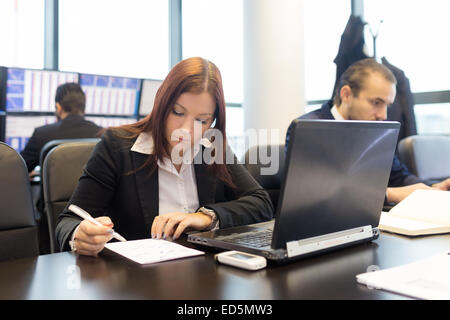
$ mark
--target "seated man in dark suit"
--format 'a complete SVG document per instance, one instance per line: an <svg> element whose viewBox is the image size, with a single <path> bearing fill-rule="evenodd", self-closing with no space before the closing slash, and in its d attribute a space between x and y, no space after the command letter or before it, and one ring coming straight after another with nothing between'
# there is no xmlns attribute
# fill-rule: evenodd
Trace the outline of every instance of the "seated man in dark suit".
<svg viewBox="0 0 450 320"><path fill-rule="evenodd" d="M387 119L387 109L389 105L393 103L396 93L396 78L388 68L372 59L364 59L355 63L348 68L341 77L337 87L334 101L328 101L319 109L299 117L299 119L325 119L348 120L382 121ZM396 203L402 200L415 190L420 189L436 188L442 190L450 190L450 178L439 183L434 184L430 187L426 181L421 181L414 175L409 172L407 167L399 160L397 156L394 156L393 163L386 193L386 200L390 203ZM286 139L286 150L289 142L289 138L292 127L292 123L287 132Z"/></svg>
<svg viewBox="0 0 450 320"><path fill-rule="evenodd" d="M25 161L29 172L31 172L39 163L40 152L42 148L47 142L58 139L92 138L96 138L99 132L102 128L90 121L85 120L84 114L86 98L84 93L79 85L75 83L66 83L61 85L57 88L55 97L56 107L56 115L58 122L36 128L21 154Z"/></svg>

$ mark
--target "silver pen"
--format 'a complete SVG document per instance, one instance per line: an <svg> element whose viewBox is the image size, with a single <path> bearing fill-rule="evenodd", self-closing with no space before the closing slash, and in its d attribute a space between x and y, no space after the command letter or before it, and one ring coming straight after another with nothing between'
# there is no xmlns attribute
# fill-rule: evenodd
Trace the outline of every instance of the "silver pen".
<svg viewBox="0 0 450 320"><path fill-rule="evenodd" d="M99 226L105 226L96 220L87 212L81 208L75 205L71 204L68 209L79 216L85 220L87 220ZM127 241L126 239L112 229L111 228L110 232L112 236L118 240L123 242Z"/></svg>

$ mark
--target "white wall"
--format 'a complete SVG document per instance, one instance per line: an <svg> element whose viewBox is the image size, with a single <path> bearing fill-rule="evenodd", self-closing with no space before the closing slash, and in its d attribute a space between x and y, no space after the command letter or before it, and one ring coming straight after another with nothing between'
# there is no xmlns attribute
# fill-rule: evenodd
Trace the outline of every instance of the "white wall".
<svg viewBox="0 0 450 320"><path fill-rule="evenodd" d="M303 46L304 40L303 31L304 27L303 16L303 0L244 0L244 97L243 101L245 130L252 129L279 129L277 141L269 141L269 143L284 143L286 130L292 120L303 113L305 104L304 83L304 61Z"/></svg>

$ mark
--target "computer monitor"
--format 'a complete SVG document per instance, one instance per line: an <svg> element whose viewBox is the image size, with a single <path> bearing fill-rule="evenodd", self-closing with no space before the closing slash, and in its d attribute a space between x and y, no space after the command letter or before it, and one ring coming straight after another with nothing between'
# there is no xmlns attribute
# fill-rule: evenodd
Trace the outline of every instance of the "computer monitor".
<svg viewBox="0 0 450 320"><path fill-rule="evenodd" d="M21 152L24 148L29 139L32 135L35 128L41 126L52 123L56 121L56 116L29 116L11 115L7 115L6 118L5 142L13 148L18 152Z"/></svg>
<svg viewBox="0 0 450 320"><path fill-rule="evenodd" d="M7 68L5 67L0 67L0 114L1 112L0 116L5 114L2 113L6 110L6 86L7 72Z"/></svg>
<svg viewBox="0 0 450 320"><path fill-rule="evenodd" d="M6 111L11 112L53 112L55 109L55 96L57 87L61 84L69 82L78 82L78 73L54 71L13 68L8 68L6 78Z"/></svg>
<svg viewBox="0 0 450 320"><path fill-rule="evenodd" d="M138 103L140 95L141 79L108 76L88 74L80 74L80 84L86 95L86 114L120 115L125 115L132 116L137 114Z"/></svg>
<svg viewBox="0 0 450 320"><path fill-rule="evenodd" d="M139 116L146 116L151 113L152 109L153 109L156 93L160 86L163 81L162 80L158 80L144 79L142 84L142 88L140 101L139 108Z"/></svg>
<svg viewBox="0 0 450 320"><path fill-rule="evenodd" d="M85 119L91 121L104 128L111 127L113 127L136 122L136 118L122 117L93 117L89 117L89 116Z"/></svg>
<svg viewBox="0 0 450 320"><path fill-rule="evenodd" d="M4 142L5 140L5 123L6 117L4 112L2 111L0 111L0 141Z"/></svg>

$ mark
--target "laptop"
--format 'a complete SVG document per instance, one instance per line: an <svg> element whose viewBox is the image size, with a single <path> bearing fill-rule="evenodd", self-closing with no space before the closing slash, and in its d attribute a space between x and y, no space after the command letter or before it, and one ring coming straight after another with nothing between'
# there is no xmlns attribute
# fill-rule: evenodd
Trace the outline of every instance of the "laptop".
<svg viewBox="0 0 450 320"><path fill-rule="evenodd" d="M382 210L400 126L399 122L374 121L303 120L295 120L288 148L282 183L274 220L255 224L190 234L187 241L195 244L228 250L236 250L261 255L268 259L281 262L310 256L378 239L379 232L377 228Z"/></svg>

